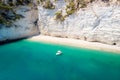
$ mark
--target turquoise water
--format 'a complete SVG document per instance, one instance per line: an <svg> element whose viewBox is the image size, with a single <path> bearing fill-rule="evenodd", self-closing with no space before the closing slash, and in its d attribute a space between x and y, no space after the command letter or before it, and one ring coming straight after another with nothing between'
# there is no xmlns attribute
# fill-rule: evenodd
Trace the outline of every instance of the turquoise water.
<svg viewBox="0 0 120 80"><path fill-rule="evenodd" d="M82 49L71 47L59 45L49 44L35 42L31 42L26 40L22 40L22 41L11 43L4 45L0 45L0 80L120 80L120 54L116 54L105 52L98 51L92 50ZM55 55L55 54L57 50L61 50L63 53L62 55L58 56Z"/></svg>

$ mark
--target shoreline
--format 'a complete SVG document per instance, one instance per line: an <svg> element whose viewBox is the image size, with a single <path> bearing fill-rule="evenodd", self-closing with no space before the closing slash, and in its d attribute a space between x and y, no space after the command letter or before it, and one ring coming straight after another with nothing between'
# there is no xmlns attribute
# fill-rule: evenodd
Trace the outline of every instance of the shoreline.
<svg viewBox="0 0 120 80"><path fill-rule="evenodd" d="M62 38L49 36L43 35L38 35L40 36L35 36L31 38L27 39L31 41L42 42L50 43L63 45L75 47L82 48L90 49L95 50L105 51L110 52L120 53L120 47L109 45L101 43L95 42L89 42L81 40L74 39L70 38Z"/></svg>

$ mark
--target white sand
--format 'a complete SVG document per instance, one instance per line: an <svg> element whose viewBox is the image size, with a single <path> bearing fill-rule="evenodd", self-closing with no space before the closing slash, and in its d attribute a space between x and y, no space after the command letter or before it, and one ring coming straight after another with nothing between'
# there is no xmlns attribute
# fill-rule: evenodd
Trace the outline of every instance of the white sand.
<svg viewBox="0 0 120 80"><path fill-rule="evenodd" d="M38 36L36 36L29 39L28 40L36 41L40 42L38 41L43 42L50 43L59 44L72 46L77 47L85 48L99 50L111 52L115 52L120 53L120 47L118 47L110 45L100 43L96 42L89 42L81 40L74 39L68 38L61 38L48 36L40 35Z"/></svg>

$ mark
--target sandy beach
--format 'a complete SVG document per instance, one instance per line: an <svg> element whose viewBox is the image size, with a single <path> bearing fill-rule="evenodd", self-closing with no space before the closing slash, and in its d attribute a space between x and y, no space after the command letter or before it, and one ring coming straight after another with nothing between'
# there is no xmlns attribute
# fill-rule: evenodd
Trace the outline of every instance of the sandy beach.
<svg viewBox="0 0 120 80"><path fill-rule="evenodd" d="M81 40L74 39L68 38L62 38L49 36L39 35L40 36L35 36L31 38L28 39L28 40L40 42L39 41L41 42L52 43L56 44L65 45L76 47L85 48L89 49L100 50L104 51L113 52L120 53L120 47L109 45L96 42L89 42Z"/></svg>

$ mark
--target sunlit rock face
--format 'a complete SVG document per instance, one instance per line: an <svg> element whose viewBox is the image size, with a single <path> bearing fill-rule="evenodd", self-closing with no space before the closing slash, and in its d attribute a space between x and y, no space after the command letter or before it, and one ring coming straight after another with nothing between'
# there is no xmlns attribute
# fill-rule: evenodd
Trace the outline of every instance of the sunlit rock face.
<svg viewBox="0 0 120 80"><path fill-rule="evenodd" d="M16 13L21 15L23 17L19 19L14 22L10 25L9 26L7 25L8 26L1 24L0 25L0 41L7 41L17 39L28 37L39 34L39 31L37 23L38 19L38 13L36 9L37 8L26 6L21 6L17 7L15 11L16 11ZM10 13L9 14L10 16Z"/></svg>
<svg viewBox="0 0 120 80"><path fill-rule="evenodd" d="M38 7L39 13L39 25L41 34L43 34L53 36L62 37L75 38L84 40L89 41L99 42L108 44L120 46L120 6L116 3L114 1L114 4L110 3L106 3L98 1L99 2L94 2L88 5L87 8L80 9L73 14L66 17L64 21L59 21L55 20L55 14L58 10L62 10L64 16L65 12L65 7L67 3L64 2L64 0L59 0L55 3L54 3L56 7L55 9L46 9L41 6Z"/></svg>

